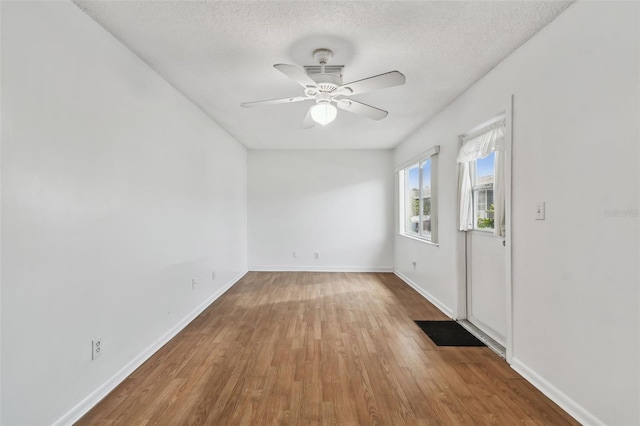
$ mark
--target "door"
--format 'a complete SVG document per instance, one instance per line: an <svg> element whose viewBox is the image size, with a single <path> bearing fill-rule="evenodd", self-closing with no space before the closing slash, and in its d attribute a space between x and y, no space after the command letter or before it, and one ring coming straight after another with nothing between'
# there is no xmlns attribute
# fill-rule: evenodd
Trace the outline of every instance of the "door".
<svg viewBox="0 0 640 426"><path fill-rule="evenodd" d="M507 320L507 308L506 262L505 253L504 238L494 236L492 232L475 230L467 232L467 320L501 345L506 348Z"/></svg>
<svg viewBox="0 0 640 426"><path fill-rule="evenodd" d="M511 107L506 112L460 136L461 146L456 160L460 164L459 197L459 229L465 233L460 245L461 266L464 270L459 286L459 318L466 320L503 347L505 352L494 346L510 363L511 353L511 256L508 243L510 237L511 163L510 159L511 145Z"/></svg>
<svg viewBox="0 0 640 426"><path fill-rule="evenodd" d="M467 232L466 251L467 279L467 320L504 347L506 347L507 323L506 242L494 228L502 226L494 221L500 221L500 214L496 215L496 205L500 205L498 198L502 196L494 192L500 184L496 179L504 179L501 173L497 173L497 161L502 161L496 152L492 152L484 157L474 160L469 164L472 184L472 220L471 229Z"/></svg>

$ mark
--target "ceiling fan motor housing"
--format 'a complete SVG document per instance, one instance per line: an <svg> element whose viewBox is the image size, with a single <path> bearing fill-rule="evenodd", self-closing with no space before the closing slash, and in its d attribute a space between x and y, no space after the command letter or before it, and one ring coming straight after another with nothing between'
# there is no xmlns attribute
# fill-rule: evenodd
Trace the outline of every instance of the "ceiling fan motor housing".
<svg viewBox="0 0 640 426"><path fill-rule="evenodd" d="M342 85L342 79L339 75L326 73L318 73L310 76L318 85L321 92L330 92Z"/></svg>

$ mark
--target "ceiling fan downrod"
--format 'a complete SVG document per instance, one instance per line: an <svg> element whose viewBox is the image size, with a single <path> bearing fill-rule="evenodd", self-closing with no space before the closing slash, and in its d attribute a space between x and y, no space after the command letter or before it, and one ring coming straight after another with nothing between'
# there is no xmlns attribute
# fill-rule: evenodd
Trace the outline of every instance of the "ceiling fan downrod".
<svg viewBox="0 0 640 426"><path fill-rule="evenodd" d="M333 51L326 48L315 49L313 53L313 57L320 66L321 68L319 73L310 75L310 76L317 84L318 92L311 94L314 96L319 93L327 92L328 93L332 92L337 88L342 85L341 75L337 75L333 73L326 73L325 65L333 59Z"/></svg>
<svg viewBox="0 0 640 426"><path fill-rule="evenodd" d="M314 50L313 55L314 59L320 64L321 68L321 74L325 74L325 65L330 62L333 56L333 52L330 49L324 48Z"/></svg>

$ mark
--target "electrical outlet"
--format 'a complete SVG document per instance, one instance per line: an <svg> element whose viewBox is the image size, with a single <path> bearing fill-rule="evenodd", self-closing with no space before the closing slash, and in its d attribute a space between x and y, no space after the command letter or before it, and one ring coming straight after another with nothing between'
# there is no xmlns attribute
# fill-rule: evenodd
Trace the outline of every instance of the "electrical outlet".
<svg viewBox="0 0 640 426"><path fill-rule="evenodd" d="M101 355L102 351L102 345L101 338L97 338L93 340L92 341L92 360L94 360Z"/></svg>
<svg viewBox="0 0 640 426"><path fill-rule="evenodd" d="M412 263L414 271L415 269L416 271L417 265L416 261L413 261Z"/></svg>
<svg viewBox="0 0 640 426"><path fill-rule="evenodd" d="M192 279L192 289L195 289L197 285L197 283L196 279Z"/></svg>
<svg viewBox="0 0 640 426"><path fill-rule="evenodd" d="M314 252L314 259L316 259L316 260L320 258L319 254L318 252Z"/></svg>
<svg viewBox="0 0 640 426"><path fill-rule="evenodd" d="M298 257L297 252L295 251L292 252L292 257L295 259L299 258Z"/></svg>

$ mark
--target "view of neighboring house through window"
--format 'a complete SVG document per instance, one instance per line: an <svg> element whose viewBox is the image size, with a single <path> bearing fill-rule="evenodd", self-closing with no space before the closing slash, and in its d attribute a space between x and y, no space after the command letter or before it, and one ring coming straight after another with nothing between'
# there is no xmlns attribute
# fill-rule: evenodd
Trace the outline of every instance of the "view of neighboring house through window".
<svg viewBox="0 0 640 426"><path fill-rule="evenodd" d="M494 230L494 172L495 152L492 152L489 156L475 161L475 184L473 188L474 210L474 228L482 230Z"/></svg>
<svg viewBox="0 0 640 426"><path fill-rule="evenodd" d="M507 154L505 144L506 123L504 115L500 115L476 130L472 130L469 135L459 137L462 143L455 162L459 163L459 231L477 230L490 232L497 236L504 237L506 229L505 224L505 178Z"/></svg>
<svg viewBox="0 0 640 426"><path fill-rule="evenodd" d="M419 220L419 197L418 192L420 177L420 169L418 164L404 170L404 174L405 212L404 218L405 220L404 233L419 235L419 228L418 224Z"/></svg>
<svg viewBox="0 0 640 426"><path fill-rule="evenodd" d="M435 242L435 230L436 222L435 218L434 179L434 163L438 148L434 148L419 161L399 171L400 187L401 227L400 232L404 234Z"/></svg>

